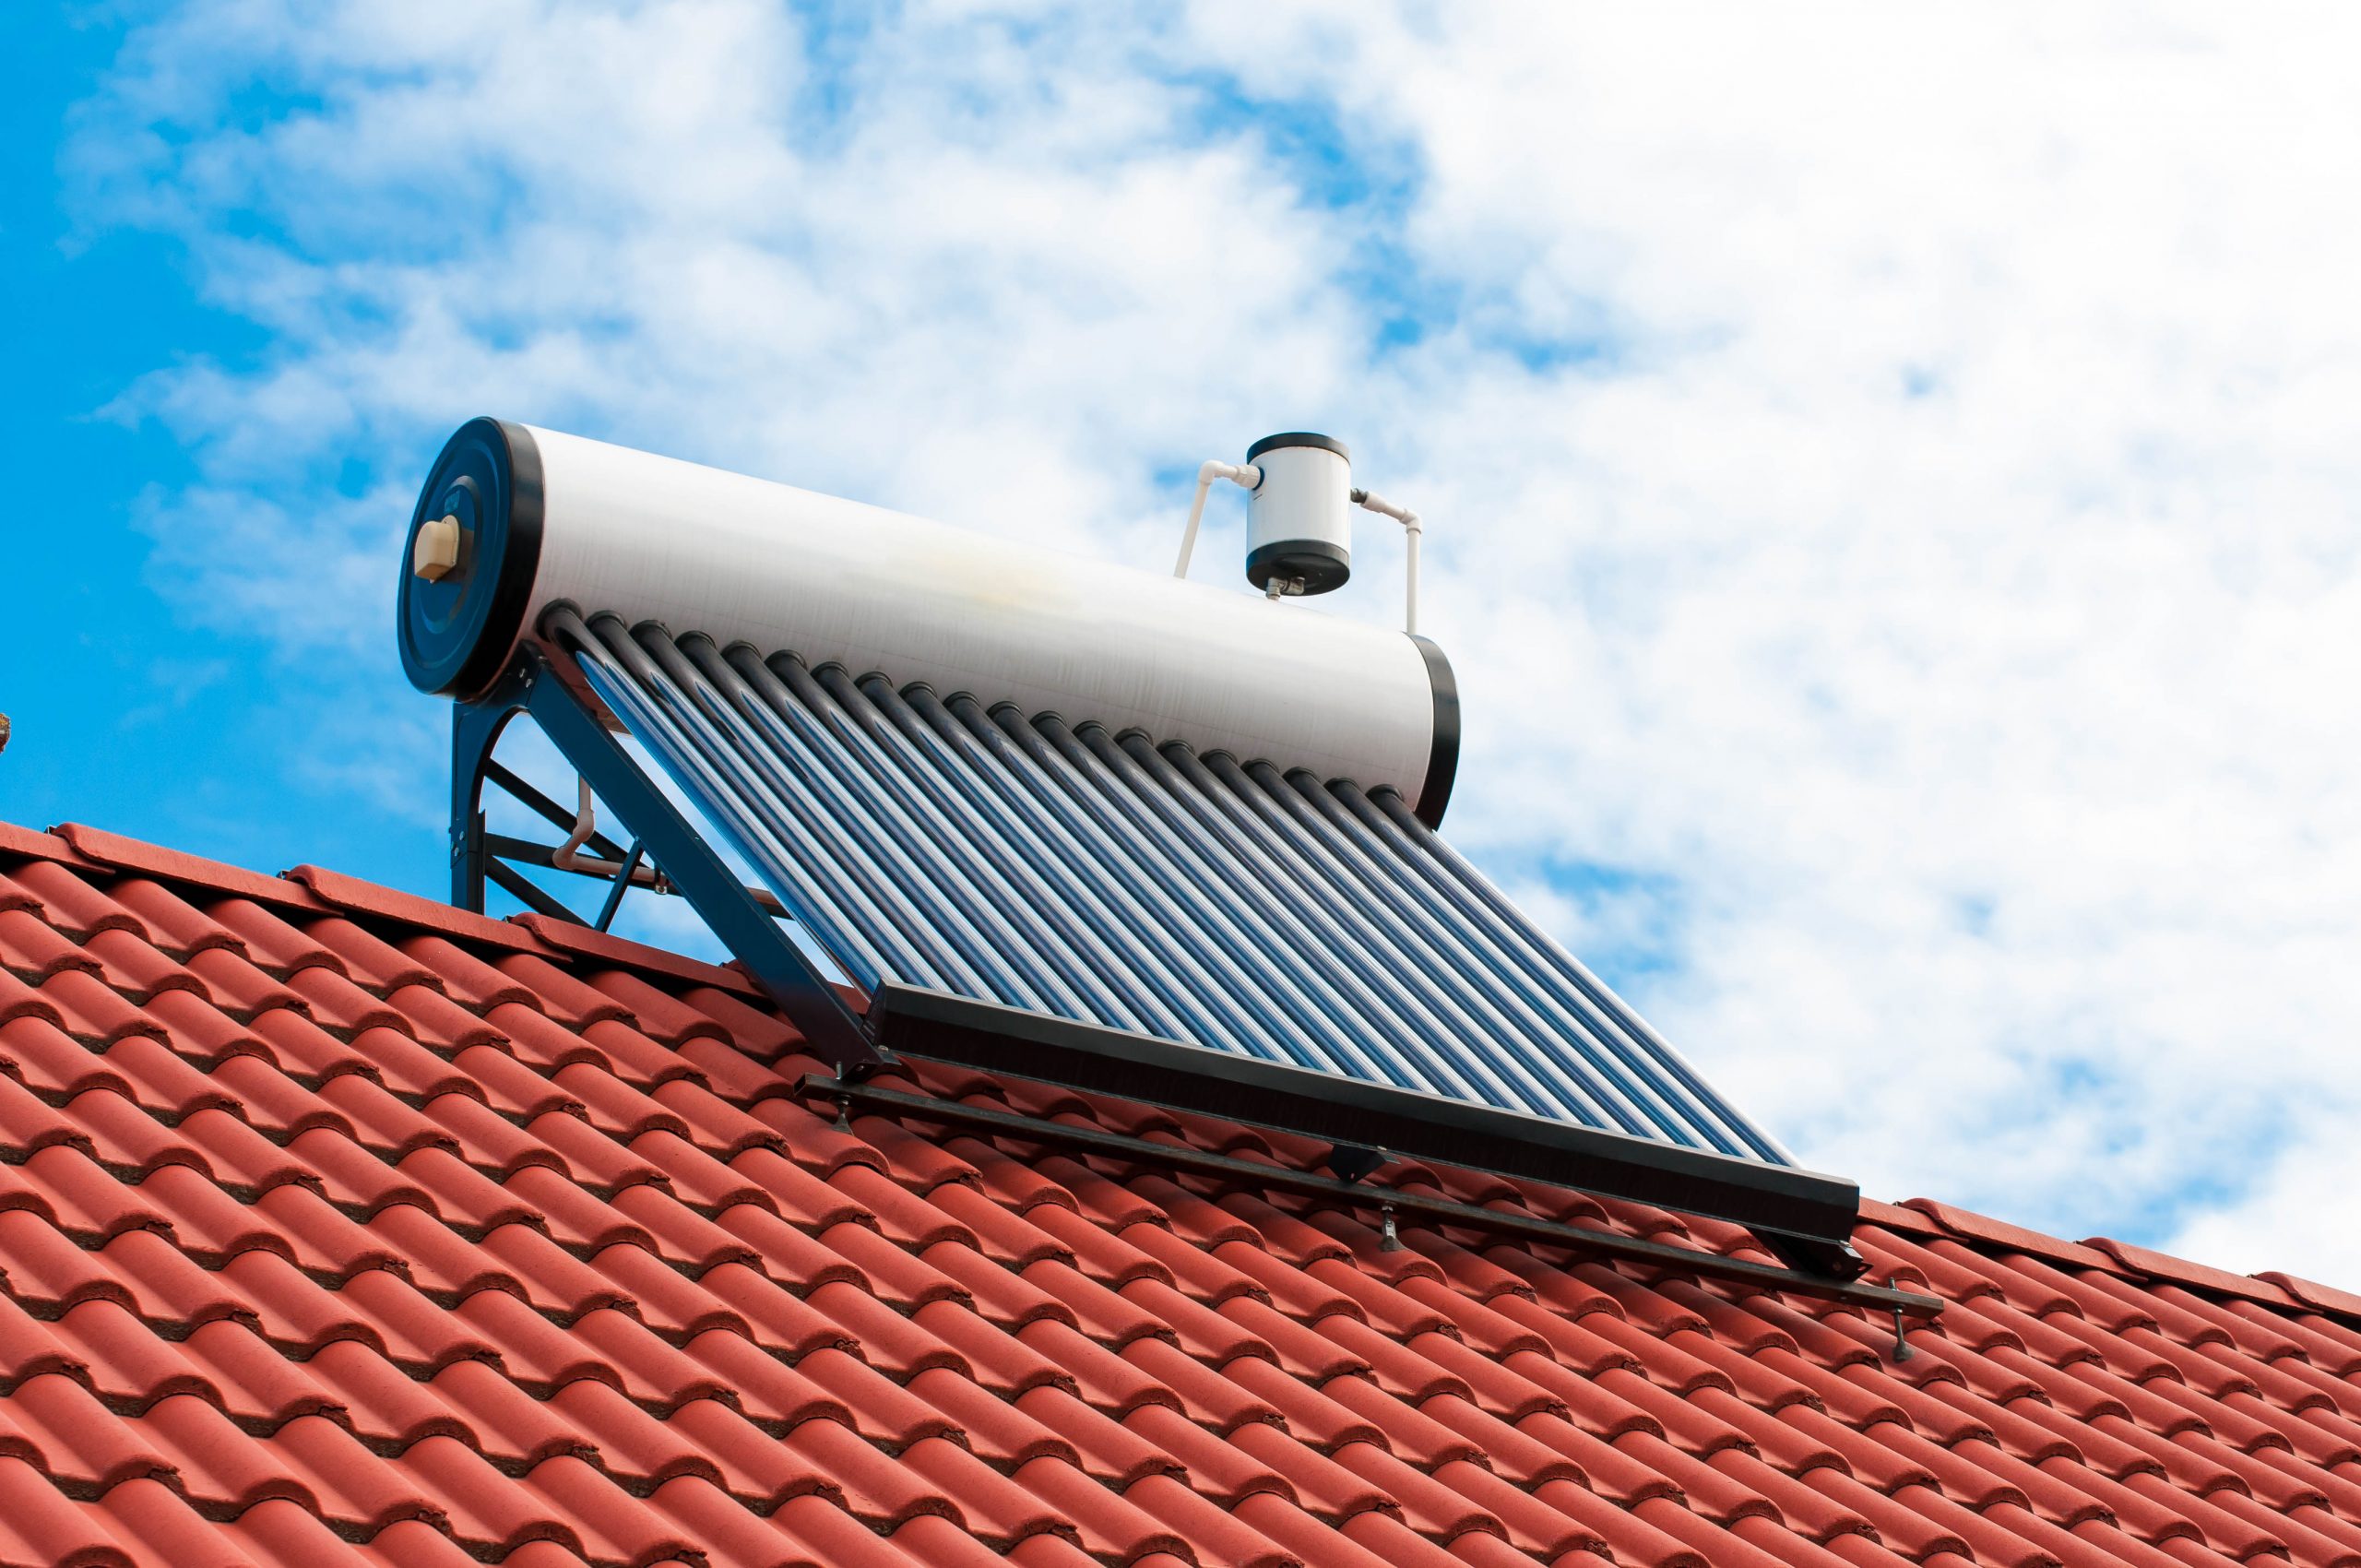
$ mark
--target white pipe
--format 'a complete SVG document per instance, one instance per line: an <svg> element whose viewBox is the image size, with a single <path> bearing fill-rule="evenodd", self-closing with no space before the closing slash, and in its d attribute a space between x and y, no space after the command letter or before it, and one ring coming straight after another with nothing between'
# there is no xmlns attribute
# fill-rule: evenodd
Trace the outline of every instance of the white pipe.
<svg viewBox="0 0 2361 1568"><path fill-rule="evenodd" d="M603 861L583 861L577 853L596 830L592 790L587 779L578 776L578 797L577 814L573 831L565 841L552 853L552 864L557 869L571 872L582 871L587 873L591 866L607 867L610 863Z"/></svg>
<svg viewBox="0 0 2361 1568"><path fill-rule="evenodd" d="M1417 636L1419 551L1422 529L1414 514L1406 520L1406 634Z"/></svg>
<svg viewBox="0 0 2361 1568"><path fill-rule="evenodd" d="M578 805L575 826L566 840L551 851L551 864L556 869L585 875L605 877L611 880L620 875L625 863L579 852L595 831L594 797L587 779L578 778ZM635 885L654 886L661 891L664 885L659 873L646 869L635 873Z"/></svg>
<svg viewBox="0 0 2361 1568"><path fill-rule="evenodd" d="M1418 628L1419 548L1423 524L1418 514L1365 490L1355 490L1353 499L1365 509L1397 520L1406 530L1406 633L1416 635Z"/></svg>
<svg viewBox="0 0 2361 1568"><path fill-rule="evenodd" d="M1260 469L1252 465L1235 465L1210 459L1201 465L1192 503L1173 576L1185 578L1188 571L1204 509L1211 484L1219 479L1227 479L1251 491L1261 481Z"/></svg>

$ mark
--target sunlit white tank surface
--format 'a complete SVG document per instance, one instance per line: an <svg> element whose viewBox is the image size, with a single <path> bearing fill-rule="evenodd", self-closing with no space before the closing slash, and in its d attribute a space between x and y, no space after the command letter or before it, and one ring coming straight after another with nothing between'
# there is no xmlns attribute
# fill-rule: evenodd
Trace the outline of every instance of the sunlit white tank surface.
<svg viewBox="0 0 2361 1568"><path fill-rule="evenodd" d="M1458 702L1448 663L1430 641L1292 604L989 537L906 514L540 428L479 418L451 437L422 491L403 551L397 618L405 671L420 689L470 701L491 688L552 605L564 603L758 648L954 693L1171 742L1399 792L1425 820L1438 821L1448 799L1458 745Z"/></svg>

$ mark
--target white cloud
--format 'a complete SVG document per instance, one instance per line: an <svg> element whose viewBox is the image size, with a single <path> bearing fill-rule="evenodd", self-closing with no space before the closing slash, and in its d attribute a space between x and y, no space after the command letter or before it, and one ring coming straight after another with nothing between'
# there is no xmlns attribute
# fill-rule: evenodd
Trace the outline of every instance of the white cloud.
<svg viewBox="0 0 2361 1568"><path fill-rule="evenodd" d="M2361 837L2350 691L2361 663L2354 505L2361 493L2361 233L2344 199L2361 168L2349 11L2114 10L1444 9L1203 5L1169 26L1098 8L919 6L839 37L757 4L300 7L217 0L151 27L81 127L89 220L152 223L190 242L214 299L277 333L257 367L163 369L126 398L193 445L206 484L161 505L160 569L215 595L204 552L284 536L236 591L273 636L316 642L322 579L376 587L381 533L350 502L308 509L350 454L398 491L448 425L486 408L1148 563L1169 549L1174 498L1148 480L1268 429L1310 424L1350 436L1370 480L1430 517L1428 614L1460 666L1474 726L1453 834L1511 879L1591 861L1619 875L1547 906L1570 939L1665 944L1634 990L1667 1032L1794 1146L1888 1194L1923 1190L2055 1229L2188 1237L2222 1263L2361 1278L2361 1244L2292 1194L2353 1192L2347 1131L2361 1121ZM302 95L292 113L241 119L226 106L255 79ZM1383 570L1350 594L1359 613L1391 612Z"/></svg>

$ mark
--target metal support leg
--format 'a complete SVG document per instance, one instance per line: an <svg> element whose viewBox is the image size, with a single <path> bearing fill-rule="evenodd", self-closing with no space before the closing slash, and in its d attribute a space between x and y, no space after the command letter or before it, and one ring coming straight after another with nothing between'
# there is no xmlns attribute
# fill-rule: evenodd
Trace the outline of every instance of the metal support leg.
<svg viewBox="0 0 2361 1568"><path fill-rule="evenodd" d="M479 703L455 705L452 749L452 809L450 822L451 901L457 908L484 913L488 865L481 794L493 749L508 720L518 711L531 678L519 668Z"/></svg>
<svg viewBox="0 0 2361 1568"><path fill-rule="evenodd" d="M455 722L452 834L455 905L481 912L486 877L492 873L480 799L492 748L507 720L526 712L629 831L638 848L698 911L713 932L796 1027L813 1051L848 1078L859 1077L892 1059L873 1043L868 1029L706 840L566 683L552 675L541 654L528 649L511 673L482 702L459 707Z"/></svg>
<svg viewBox="0 0 2361 1568"><path fill-rule="evenodd" d="M594 923L594 929L604 932L610 929L624 893L632 885L632 881L645 856L645 845L635 839L616 875Z"/></svg>

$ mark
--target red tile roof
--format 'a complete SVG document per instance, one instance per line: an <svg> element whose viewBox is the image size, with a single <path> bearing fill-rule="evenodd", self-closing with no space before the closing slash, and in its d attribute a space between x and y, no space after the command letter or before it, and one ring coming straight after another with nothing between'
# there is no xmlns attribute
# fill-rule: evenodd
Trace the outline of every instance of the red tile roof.
<svg viewBox="0 0 2361 1568"><path fill-rule="evenodd" d="M1405 1227L1395 1252L1357 1218L1300 1200L859 1118L844 1130L798 1099L796 1039L734 972L542 921L495 922L309 867L275 880L76 827L0 838L0 1564L1256 1564L1738 1568L2361 1562L2361 1299L2289 1277L2242 1277L2111 1241L2063 1242L1938 1204L1869 1205L1856 1241L1876 1267L1950 1303L1898 1362L1890 1319L1487 1237ZM917 1069L892 1086L1289 1161L1286 1139L971 1074ZM1433 1172L1444 1194L1728 1253L1748 1244L1732 1228L1453 1171Z"/></svg>

